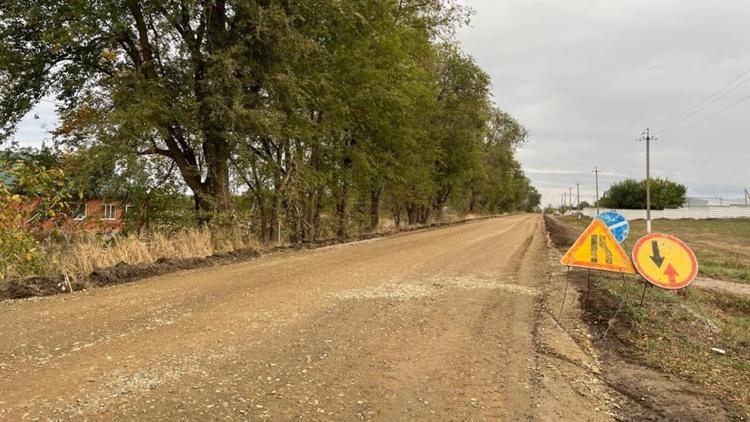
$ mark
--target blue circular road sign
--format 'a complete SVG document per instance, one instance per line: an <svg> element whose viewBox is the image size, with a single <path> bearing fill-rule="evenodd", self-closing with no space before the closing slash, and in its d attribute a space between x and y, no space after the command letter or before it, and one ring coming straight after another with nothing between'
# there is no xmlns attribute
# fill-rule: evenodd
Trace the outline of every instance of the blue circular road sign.
<svg viewBox="0 0 750 422"><path fill-rule="evenodd" d="M629 231L629 224L626 218L617 212L603 212L596 217L603 221L619 243L621 243L627 238Z"/></svg>

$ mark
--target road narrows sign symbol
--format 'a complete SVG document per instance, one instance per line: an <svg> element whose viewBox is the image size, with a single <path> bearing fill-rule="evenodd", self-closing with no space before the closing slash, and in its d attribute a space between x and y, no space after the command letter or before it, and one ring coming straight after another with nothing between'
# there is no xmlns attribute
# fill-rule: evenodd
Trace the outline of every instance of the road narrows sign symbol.
<svg viewBox="0 0 750 422"><path fill-rule="evenodd" d="M634 274L635 270L627 254L601 219L594 219L588 227L565 254L561 260L562 265L598 270Z"/></svg>
<svg viewBox="0 0 750 422"><path fill-rule="evenodd" d="M618 242L621 243L626 239L629 233L629 223L624 216L616 212L609 211L599 214L596 218L604 221L608 228L613 234Z"/></svg>
<svg viewBox="0 0 750 422"><path fill-rule="evenodd" d="M686 287L694 280L698 272L698 262L693 252L685 242L671 235L659 233L653 233L642 237L635 244L632 253L633 262L636 268L643 278L657 287L674 290Z"/></svg>

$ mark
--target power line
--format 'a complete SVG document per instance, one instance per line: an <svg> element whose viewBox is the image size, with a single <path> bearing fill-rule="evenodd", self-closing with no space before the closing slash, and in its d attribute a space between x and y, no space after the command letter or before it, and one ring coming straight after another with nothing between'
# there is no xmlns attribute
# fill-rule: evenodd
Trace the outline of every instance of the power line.
<svg viewBox="0 0 750 422"><path fill-rule="evenodd" d="M662 136L678 132L692 127L717 115L722 113L727 110L741 103L750 99L750 94L749 96L744 97L733 103L732 103L716 112L702 118L692 123L687 125L680 128L670 130L662 134Z"/></svg>
<svg viewBox="0 0 750 422"><path fill-rule="evenodd" d="M632 154L635 149L638 145L626 144L626 146L620 153L615 155L617 159L612 161L607 167L608 167L614 170L618 169L624 158Z"/></svg>
<svg viewBox="0 0 750 422"><path fill-rule="evenodd" d="M684 117L672 123L661 128L661 130L665 130L673 127L677 125L682 122L683 122L705 110L707 110L709 107L725 97L732 92L750 80L750 79L746 79L740 84L736 86L731 90L718 97L709 103Z"/></svg>
<svg viewBox="0 0 750 422"><path fill-rule="evenodd" d="M639 149L637 144L629 144L629 147L626 153L620 156L620 158L612 165L609 167L615 172L621 170L629 166L633 161L637 157L643 152Z"/></svg>
<svg viewBox="0 0 750 422"><path fill-rule="evenodd" d="M655 129L663 130L683 121L705 109L743 85L750 80L750 79L745 79L725 93L721 94L725 89L729 87L750 73L750 69L748 69L725 85L721 88L687 109L673 116L654 125ZM697 110L695 109L701 106L705 102L710 100L715 96L720 94L720 96ZM677 121L673 121L683 116L685 116ZM686 116L684 115L690 113Z"/></svg>

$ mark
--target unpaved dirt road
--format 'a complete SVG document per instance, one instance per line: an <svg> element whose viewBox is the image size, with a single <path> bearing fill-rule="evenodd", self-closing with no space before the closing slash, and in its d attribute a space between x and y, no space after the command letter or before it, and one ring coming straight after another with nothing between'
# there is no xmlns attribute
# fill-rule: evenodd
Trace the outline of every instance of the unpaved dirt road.
<svg viewBox="0 0 750 422"><path fill-rule="evenodd" d="M540 349L542 331L555 330L540 305L547 282L547 244L541 216L517 215L381 239L300 252L274 254L252 262L190 271L69 295L0 304L0 419L207 420L487 420L606 419L598 399L584 392L561 387L582 378L545 359Z"/></svg>

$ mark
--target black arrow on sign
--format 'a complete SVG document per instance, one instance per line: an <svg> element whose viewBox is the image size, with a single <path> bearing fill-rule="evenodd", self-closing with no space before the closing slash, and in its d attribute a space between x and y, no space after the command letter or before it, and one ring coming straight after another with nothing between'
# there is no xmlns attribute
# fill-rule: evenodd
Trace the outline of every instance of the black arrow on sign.
<svg viewBox="0 0 750 422"><path fill-rule="evenodd" d="M654 240L653 239L651 243L652 247L652 256L650 257L655 264L660 268L662 265L664 261L664 257L661 256L659 248L658 241Z"/></svg>

